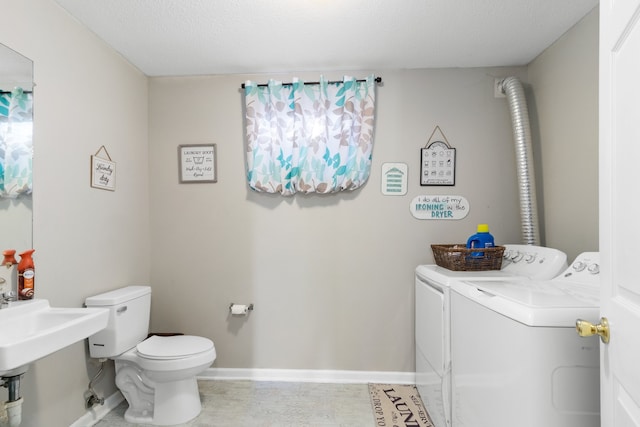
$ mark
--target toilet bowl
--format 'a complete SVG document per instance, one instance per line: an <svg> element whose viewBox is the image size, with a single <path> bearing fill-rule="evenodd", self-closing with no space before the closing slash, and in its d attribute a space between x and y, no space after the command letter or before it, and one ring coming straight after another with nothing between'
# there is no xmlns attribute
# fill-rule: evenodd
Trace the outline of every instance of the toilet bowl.
<svg viewBox="0 0 640 427"><path fill-rule="evenodd" d="M196 376L213 364L216 355L213 342L205 338L192 336L174 336L168 337L152 336L135 347L114 358L116 370L116 384L127 400L129 407L125 413L125 420L131 423L150 423L156 425L173 425L183 423L196 417L202 411Z"/></svg>
<svg viewBox="0 0 640 427"><path fill-rule="evenodd" d="M106 307L110 309L108 327L89 338L90 356L100 358L109 358L115 360L116 376L116 384L130 406L125 413L125 420L129 423L159 425L173 425L185 423L197 416L202 411L196 376L209 367L215 359L216 353L213 342L207 338L188 335L163 336L153 335L147 338L149 321L151 289L146 286L130 286L88 298L84 304L89 307Z"/></svg>

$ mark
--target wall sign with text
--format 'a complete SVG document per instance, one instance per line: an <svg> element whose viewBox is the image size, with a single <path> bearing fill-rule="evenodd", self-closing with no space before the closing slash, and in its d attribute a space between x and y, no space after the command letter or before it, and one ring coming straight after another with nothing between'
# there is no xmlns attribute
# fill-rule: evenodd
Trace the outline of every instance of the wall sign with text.
<svg viewBox="0 0 640 427"><path fill-rule="evenodd" d="M465 218L468 214L470 209L469 202L465 197L456 195L423 195L415 197L411 202L410 209L413 216L418 219L441 220L457 220Z"/></svg>
<svg viewBox="0 0 640 427"><path fill-rule="evenodd" d="M420 186L455 186L455 172L456 150L450 146L446 137L438 125L436 126L429 139L426 146L421 150Z"/></svg>
<svg viewBox="0 0 640 427"><path fill-rule="evenodd" d="M216 144L197 144L193 145L180 145L178 148L179 170L179 177L180 183L213 183L217 182L216 160Z"/></svg>
<svg viewBox="0 0 640 427"><path fill-rule="evenodd" d="M96 153L91 156L91 179L90 183L91 187L101 189L112 191L115 191L116 175L116 163L112 161L110 155L103 144ZM104 157L100 157L101 151L104 151Z"/></svg>
<svg viewBox="0 0 640 427"><path fill-rule="evenodd" d="M437 141L426 148L421 148L421 185L424 186L455 186L455 170L456 152L455 148L450 148L439 141Z"/></svg>

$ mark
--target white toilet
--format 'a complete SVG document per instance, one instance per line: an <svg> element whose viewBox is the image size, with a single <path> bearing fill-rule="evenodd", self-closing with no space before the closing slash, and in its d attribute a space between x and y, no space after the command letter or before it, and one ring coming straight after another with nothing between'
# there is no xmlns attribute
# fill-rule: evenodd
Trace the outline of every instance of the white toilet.
<svg viewBox="0 0 640 427"><path fill-rule="evenodd" d="M154 335L148 338L151 297L151 288L147 286L129 286L87 298L84 304L88 307L104 307L109 309L109 322L105 329L89 337L90 356L94 358L109 358L115 360L116 376L116 384L128 402L129 407L125 414L125 420L131 423L161 425L172 425L185 423L197 416L202 409L196 377L214 362L216 354L213 342L207 338L187 335L163 336Z"/></svg>

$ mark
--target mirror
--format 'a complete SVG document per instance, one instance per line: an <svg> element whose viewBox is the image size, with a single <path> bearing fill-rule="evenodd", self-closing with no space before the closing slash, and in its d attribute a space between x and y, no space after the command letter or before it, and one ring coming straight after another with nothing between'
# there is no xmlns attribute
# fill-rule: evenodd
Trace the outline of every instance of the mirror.
<svg viewBox="0 0 640 427"><path fill-rule="evenodd" d="M6 249L15 249L18 254L33 247L32 229L32 181L31 177L33 150L33 125L32 102L33 78L33 61L4 45L0 44L0 252Z"/></svg>

